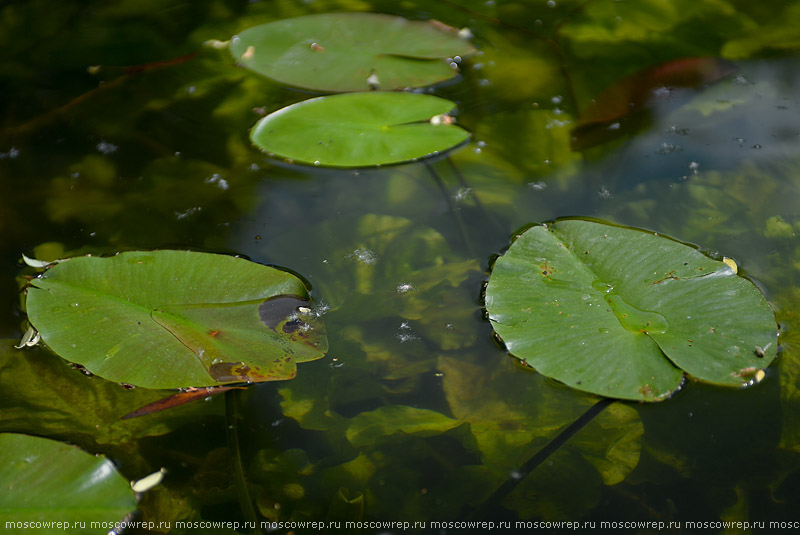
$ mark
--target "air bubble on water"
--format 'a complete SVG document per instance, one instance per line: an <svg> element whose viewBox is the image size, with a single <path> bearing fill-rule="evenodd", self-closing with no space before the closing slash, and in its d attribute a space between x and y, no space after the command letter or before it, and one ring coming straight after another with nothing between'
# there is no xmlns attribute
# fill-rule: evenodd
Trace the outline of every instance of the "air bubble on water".
<svg viewBox="0 0 800 535"><path fill-rule="evenodd" d="M219 174L215 173L210 176L205 178L204 182L208 184L214 184L219 188L224 191L229 188L229 184L226 179Z"/></svg>
<svg viewBox="0 0 800 535"><path fill-rule="evenodd" d="M202 210L202 207L193 207L188 209L183 212L174 212L176 216L177 219L180 220L184 219Z"/></svg>
<svg viewBox="0 0 800 535"><path fill-rule="evenodd" d="M313 312L317 317L321 317L329 311L331 307L327 302L321 299L316 304L314 307Z"/></svg>
<svg viewBox="0 0 800 535"><path fill-rule="evenodd" d="M364 248L357 248L347 257L355 259L358 262L369 265L375 264L377 261L377 255L372 251L368 249Z"/></svg>
<svg viewBox="0 0 800 535"><path fill-rule="evenodd" d="M466 187L461 187L452 198L457 202L461 202L473 196L473 192L472 188Z"/></svg>
<svg viewBox="0 0 800 535"><path fill-rule="evenodd" d="M14 159L18 157L21 151L17 148L12 146L7 152L0 152L0 159Z"/></svg>
<svg viewBox="0 0 800 535"><path fill-rule="evenodd" d="M528 186L532 189L538 191L544 190L547 186L546 182L541 181L537 181L539 182L532 182L528 183Z"/></svg>
<svg viewBox="0 0 800 535"><path fill-rule="evenodd" d="M522 479L523 475L520 471L515 471L517 470L513 471L509 474L511 479L516 480Z"/></svg>
<svg viewBox="0 0 800 535"><path fill-rule="evenodd" d="M663 86L653 90L653 95L656 97L662 98L669 97L672 93L672 89L668 87Z"/></svg>
<svg viewBox="0 0 800 535"><path fill-rule="evenodd" d="M558 95L551 98L551 102L554 104L559 104L562 102L563 98L561 95Z"/></svg>
<svg viewBox="0 0 800 535"><path fill-rule="evenodd" d="M655 152L660 155L670 154L677 152L681 152L684 150L681 146L666 142L663 142Z"/></svg>
<svg viewBox="0 0 800 535"><path fill-rule="evenodd" d="M396 334L396 338L402 343L421 340L420 338L414 334L408 321L402 321L399 327L400 331Z"/></svg>
<svg viewBox="0 0 800 535"><path fill-rule="evenodd" d="M410 291L414 290L414 286L412 284L408 283L400 283L396 288L397 292L401 294L404 294Z"/></svg>
<svg viewBox="0 0 800 535"><path fill-rule="evenodd" d="M599 191L598 192L598 196L603 199L607 199L612 197L613 195L612 191L605 185L600 185Z"/></svg>
<svg viewBox="0 0 800 535"><path fill-rule="evenodd" d="M557 4L554 0L548 0L546 4L547 6L551 8L555 8Z"/></svg>
<svg viewBox="0 0 800 535"><path fill-rule="evenodd" d="M689 135L689 129L685 128L679 128L673 125L668 128L665 132L669 134L673 134L682 136L686 136Z"/></svg>
<svg viewBox="0 0 800 535"><path fill-rule="evenodd" d="M112 143L106 141L102 141L97 144L96 148L99 152L105 155L112 154L118 150L118 146L117 146Z"/></svg>
<svg viewBox="0 0 800 535"><path fill-rule="evenodd" d="M607 130L618 130L620 127L621 126L619 122L614 122L607 127Z"/></svg>
<svg viewBox="0 0 800 535"><path fill-rule="evenodd" d="M398 333L396 336L400 343L406 343L408 342L420 340L420 338L412 334Z"/></svg>
<svg viewBox="0 0 800 535"><path fill-rule="evenodd" d="M693 161L689 163L687 167L688 167L693 175L697 175L699 172L699 168L700 166L698 162Z"/></svg>
<svg viewBox="0 0 800 535"><path fill-rule="evenodd" d="M570 125L572 121L568 120L562 120L550 119L545 126L545 129L551 129L555 127L558 128ZM555 109L553 113L560 114L563 112L559 109Z"/></svg>

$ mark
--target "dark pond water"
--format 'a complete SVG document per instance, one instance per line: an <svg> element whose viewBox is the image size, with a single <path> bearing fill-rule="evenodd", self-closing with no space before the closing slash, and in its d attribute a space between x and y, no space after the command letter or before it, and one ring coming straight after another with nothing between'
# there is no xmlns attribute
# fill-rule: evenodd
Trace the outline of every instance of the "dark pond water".
<svg viewBox="0 0 800 535"><path fill-rule="evenodd" d="M0 337L0 431L21 432L63 440L111 457L129 480L166 467L167 478L140 502L141 520L169 523L178 534L177 521L320 521L365 523L363 533L400 533L403 529L375 525L379 521L424 522L432 533L459 533L465 521L584 522L674 522L671 532L694 532L689 522L707 522L702 532L747 533L744 523L725 529L720 522L800 522L800 402L797 333L800 292L800 58L796 34L800 11L795 3L726 1L378 2L334 1L68 2L42 1L0 4L0 89ZM736 260L742 273L758 282L777 313L782 352L755 387L733 390L690 381L672 399L660 404L612 403L525 476L524 464L598 400L519 367L493 339L480 297L491 261L521 227L567 216L589 217L652 230ZM262 385L123 423L118 416L165 394L131 389L84 376L44 349L13 350L24 322L16 278L21 273L20 252L39 257L173 247L234 254L292 270L308 281L326 324L330 348L327 358L300 365L296 379ZM312 13L371 10L470 28L480 52L462 63L461 76L430 91L458 103L457 123L473 133L472 141L443 159L356 172L289 166L269 159L249 144L248 133L261 108L271 111L309 96L237 68L225 54L201 46L258 23ZM602 108L606 121L573 150L569 134L592 99L625 77L673 59L724 56L737 70L713 84L663 90L656 104L633 115ZM236 464L241 463L253 511L245 511ZM491 494L510 479L514 490L498 503ZM648 533L656 529L625 524L622 532ZM305 531L285 524L277 533Z"/></svg>

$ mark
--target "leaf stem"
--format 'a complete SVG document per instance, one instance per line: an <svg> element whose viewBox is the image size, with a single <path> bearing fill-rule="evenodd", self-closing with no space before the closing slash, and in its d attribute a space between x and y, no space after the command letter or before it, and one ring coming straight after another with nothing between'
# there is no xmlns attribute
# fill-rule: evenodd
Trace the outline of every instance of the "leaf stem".
<svg viewBox="0 0 800 535"><path fill-rule="evenodd" d="M240 396L240 391L235 389L225 392L226 414L225 422L226 426L226 436L229 449L231 453L231 459L233 467L233 472L234 482L239 500L242 513L246 521L253 523L251 525L259 526L259 523L247 487L242 462L241 451L238 436L238 428L237 407ZM261 533L260 529L256 528L256 533Z"/></svg>
<svg viewBox="0 0 800 535"><path fill-rule="evenodd" d="M504 226L489 212L484 207L476 192L472 196L476 207L481 213L481 215L495 227L500 232L505 236L508 232ZM446 159L463 188L472 189L451 157L448 155Z"/></svg>
<svg viewBox="0 0 800 535"><path fill-rule="evenodd" d="M493 512L500 504L516 487L522 481L550 456L554 453L581 429L604 410L608 406L616 400L609 398L603 398L594 404L571 424L549 442L523 465L515 474L504 482L482 505L474 511L470 518L482 518L487 514Z"/></svg>
<svg viewBox="0 0 800 535"><path fill-rule="evenodd" d="M441 191L455 220L468 254L470 258L476 258L475 252L466 230L466 228L460 213L453 202L447 189L441 177L429 163L425 162L426 167L435 180Z"/></svg>

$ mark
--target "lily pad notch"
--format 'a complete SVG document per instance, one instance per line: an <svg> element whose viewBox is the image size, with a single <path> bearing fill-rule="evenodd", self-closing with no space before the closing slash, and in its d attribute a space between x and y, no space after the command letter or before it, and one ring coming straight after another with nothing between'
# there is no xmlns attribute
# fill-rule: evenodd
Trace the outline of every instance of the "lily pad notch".
<svg viewBox="0 0 800 535"><path fill-rule="evenodd" d="M29 321L49 348L64 359L82 366L91 373L109 380L154 389L201 387L290 379L296 375L296 364L321 358L327 352L327 340L321 318L315 311L304 282L291 273L232 256L188 251L126 251L111 257L84 256L61 260L32 280L26 291L26 308Z"/></svg>
<svg viewBox="0 0 800 535"><path fill-rule="evenodd" d="M758 287L748 279L738 275L733 262L712 259L695 248L652 232L581 219L562 219L548 224L533 226L517 236L506 253L495 261L485 293L485 305L494 330L505 344L509 353L537 371L579 390L613 398L656 402L667 398L680 388L685 373L698 380L721 385L744 386L761 380L763 371L778 354L778 329L773 310Z"/></svg>

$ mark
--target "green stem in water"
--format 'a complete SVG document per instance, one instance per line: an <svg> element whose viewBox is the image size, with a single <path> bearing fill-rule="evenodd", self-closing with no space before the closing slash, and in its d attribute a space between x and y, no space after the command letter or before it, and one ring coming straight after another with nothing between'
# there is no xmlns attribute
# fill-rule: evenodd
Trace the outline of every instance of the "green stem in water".
<svg viewBox="0 0 800 535"><path fill-rule="evenodd" d="M238 438L238 430L237 407L241 390L240 389L228 390L225 394L226 412L226 437L232 460L234 482L239 500L242 513L246 521L251 522L258 527L259 523L251 500L244 475L240 446ZM256 528L256 532L261 533L260 529Z"/></svg>
<svg viewBox="0 0 800 535"><path fill-rule="evenodd" d="M450 212L452 213L466 248L468 254L470 258L476 258L476 255L460 213L454 203L442 179L432 166L426 162L425 165L430 173L434 178L447 202Z"/></svg>

